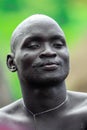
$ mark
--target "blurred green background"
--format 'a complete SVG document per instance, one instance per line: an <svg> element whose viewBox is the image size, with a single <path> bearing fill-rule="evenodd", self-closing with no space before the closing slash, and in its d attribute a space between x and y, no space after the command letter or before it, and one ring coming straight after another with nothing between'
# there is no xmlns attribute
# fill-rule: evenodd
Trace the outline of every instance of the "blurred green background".
<svg viewBox="0 0 87 130"><path fill-rule="evenodd" d="M69 48L70 54L71 64L71 68L70 75L67 79L67 88L71 90L82 91L86 92L87 90L87 85L86 81L87 73L87 57L86 59L87 51L86 53L87 43L87 0L72 0L74 1L68 0L0 0L0 106L3 106L21 97L21 93L20 86L16 73L12 73L7 69L6 62L6 55L11 52L10 51L10 41L11 35L16 26L23 20L29 16L33 14L39 13L46 14L50 16L56 20L60 25L64 31L66 36L67 44Z"/></svg>

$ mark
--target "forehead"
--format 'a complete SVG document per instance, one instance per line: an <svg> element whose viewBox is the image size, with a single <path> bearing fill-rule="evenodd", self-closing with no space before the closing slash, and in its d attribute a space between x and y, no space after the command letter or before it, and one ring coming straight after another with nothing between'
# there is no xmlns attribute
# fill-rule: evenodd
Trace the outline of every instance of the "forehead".
<svg viewBox="0 0 87 130"><path fill-rule="evenodd" d="M20 42L21 44L21 41L27 37L37 36L50 37L54 35L59 35L65 38L64 34L62 30L58 24L55 22L57 21L55 21L49 17L45 16L39 16L41 17L35 16L37 17L32 17L24 21L17 27L13 33L11 42L12 44Z"/></svg>
<svg viewBox="0 0 87 130"><path fill-rule="evenodd" d="M29 36L29 37L36 36L49 37L54 36L52 35L64 36L64 34L61 30L57 25L53 24L49 23L51 24L47 23L43 22L45 23L36 23L26 27L27 28L24 28L22 32L19 34L23 37L20 38L22 39Z"/></svg>

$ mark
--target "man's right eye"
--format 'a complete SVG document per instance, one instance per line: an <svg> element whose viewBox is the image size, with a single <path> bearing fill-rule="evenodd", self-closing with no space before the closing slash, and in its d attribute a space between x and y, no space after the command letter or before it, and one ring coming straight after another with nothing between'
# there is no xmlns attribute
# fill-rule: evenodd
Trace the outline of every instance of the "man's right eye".
<svg viewBox="0 0 87 130"><path fill-rule="evenodd" d="M32 49L39 49L40 48L40 44L38 42L34 41L33 41L29 43L28 42L27 48Z"/></svg>

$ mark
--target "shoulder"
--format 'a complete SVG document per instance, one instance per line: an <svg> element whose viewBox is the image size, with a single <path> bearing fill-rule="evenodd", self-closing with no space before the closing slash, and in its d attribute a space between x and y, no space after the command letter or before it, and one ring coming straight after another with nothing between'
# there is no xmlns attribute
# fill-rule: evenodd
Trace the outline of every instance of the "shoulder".
<svg viewBox="0 0 87 130"><path fill-rule="evenodd" d="M28 128L27 129L28 124L30 128L31 123L30 125L31 120L31 116L27 114L27 113L23 104L23 100L21 99L18 100L14 102L9 105L6 106L0 109L0 130L4 130L4 125L5 127L6 125L6 129L5 130L7 130L8 127L8 130L27 130Z"/></svg>
<svg viewBox="0 0 87 130"><path fill-rule="evenodd" d="M87 107L87 93L80 92L68 91L68 94L69 102L73 104L71 105L78 106L79 106L79 105L83 107L83 106Z"/></svg>
<svg viewBox="0 0 87 130"><path fill-rule="evenodd" d="M9 113L7 114L11 113L9 114L14 113L15 113L20 109L21 111L22 105L23 103L21 102L23 102L22 99L20 99L4 107L0 108L0 112L3 113Z"/></svg>
<svg viewBox="0 0 87 130"><path fill-rule="evenodd" d="M87 93L81 92L69 91L67 91L69 97L73 98L74 99L79 100L79 99L83 100L87 99Z"/></svg>
<svg viewBox="0 0 87 130"><path fill-rule="evenodd" d="M83 118L86 117L87 119L87 93L79 92L68 91L68 101L69 113L82 116Z"/></svg>
<svg viewBox="0 0 87 130"><path fill-rule="evenodd" d="M0 127L3 123L8 125L9 123L9 125L12 124L19 122L20 123L24 122L24 119L26 122L27 119L25 111L23 106L23 102L22 99L20 99L12 103L11 104L4 107L0 109Z"/></svg>

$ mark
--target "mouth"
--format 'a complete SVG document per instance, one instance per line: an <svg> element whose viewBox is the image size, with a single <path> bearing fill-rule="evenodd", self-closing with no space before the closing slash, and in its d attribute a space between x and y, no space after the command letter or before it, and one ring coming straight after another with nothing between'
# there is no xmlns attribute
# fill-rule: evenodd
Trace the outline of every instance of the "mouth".
<svg viewBox="0 0 87 130"><path fill-rule="evenodd" d="M45 64L47 65L43 65L42 67L45 71L46 70L50 71L55 70L59 67L58 66L57 64Z"/></svg>
<svg viewBox="0 0 87 130"><path fill-rule="evenodd" d="M58 62L43 62L45 63L41 63L34 66L34 67L38 67L43 69L44 70L50 71L55 70L58 68L59 64Z"/></svg>

